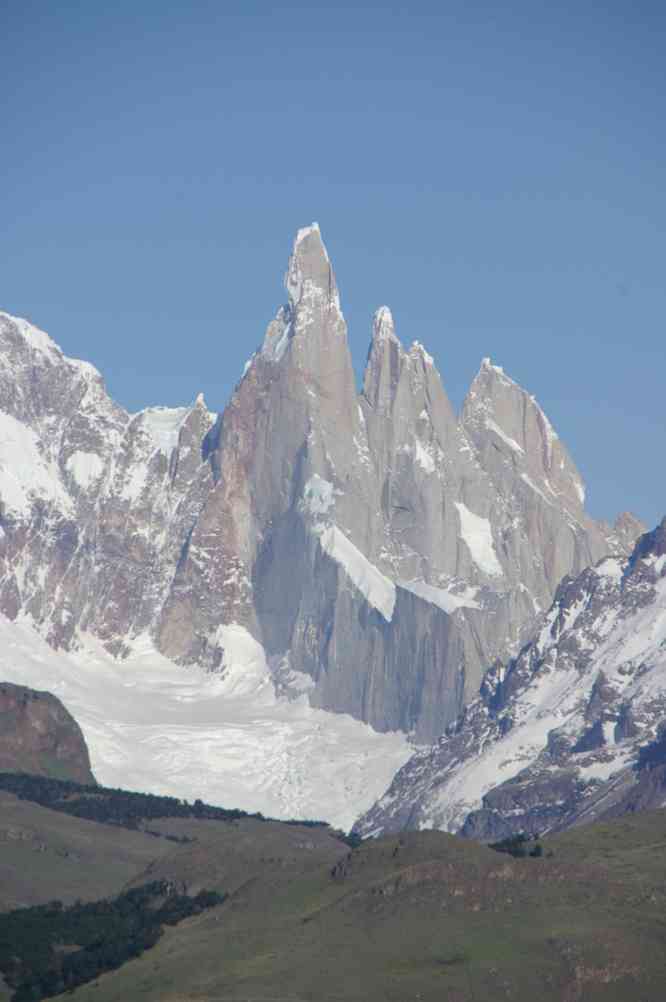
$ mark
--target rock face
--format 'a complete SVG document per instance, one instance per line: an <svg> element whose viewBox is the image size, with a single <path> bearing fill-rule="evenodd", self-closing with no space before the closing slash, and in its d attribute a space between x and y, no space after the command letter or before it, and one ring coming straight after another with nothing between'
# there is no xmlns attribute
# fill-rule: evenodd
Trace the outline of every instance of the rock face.
<svg viewBox="0 0 666 1002"><path fill-rule="evenodd" d="M505 667L499 665L485 676L478 696L433 748L417 754L399 771L386 795L357 825L360 833L399 830L405 827L435 827L481 839L499 838L522 831L537 833L564 829L580 822L665 804L666 745L663 723L666 716L666 517L654 531L641 536L629 558L608 557L575 578L565 578L537 636Z"/></svg>
<svg viewBox="0 0 666 1002"><path fill-rule="evenodd" d="M78 724L56 697L47 692L41 692L25 687L3 682L0 686L0 772L23 772L87 784L95 784L87 748Z"/></svg>
<svg viewBox="0 0 666 1002"><path fill-rule="evenodd" d="M22 612L31 616L53 645L71 647L84 632L95 635L114 654L123 655L146 633L170 659L224 668L224 628L236 623L262 644L281 684L291 678L316 707L349 713L379 730L402 729L420 740L433 741L476 693L485 667L523 643L564 574L576 574L609 552L625 553L641 526L626 519L614 530L586 516L581 478L536 400L485 359L457 420L432 359L420 343L403 348L386 306L377 311L361 394L357 392L334 273L316 224L298 232L286 277L287 303L277 313L222 415L211 415L200 398L189 409L153 409L130 416L110 400L95 369L65 357L45 334L4 314L0 320L0 609L10 619Z"/></svg>

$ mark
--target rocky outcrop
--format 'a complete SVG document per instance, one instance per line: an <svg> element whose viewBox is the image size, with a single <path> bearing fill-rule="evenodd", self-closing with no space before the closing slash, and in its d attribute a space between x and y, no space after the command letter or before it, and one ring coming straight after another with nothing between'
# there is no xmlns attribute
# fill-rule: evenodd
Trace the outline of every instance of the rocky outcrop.
<svg viewBox="0 0 666 1002"><path fill-rule="evenodd" d="M285 282L288 300L278 311L221 416L210 414L201 398L185 409L154 408L130 416L109 399L99 374L87 364L67 359L45 333L3 314L0 321L0 611L10 618L27 613L54 646L74 647L88 633L121 657L145 634L172 660L224 670L224 628L237 623L259 641L281 677L299 677L313 705L351 714L380 730L403 729L420 741L433 741L475 695L487 665L519 648L550 601L563 574L575 574L610 551L624 552L638 525L602 526L584 514L582 480L536 400L485 359L457 420L432 359L419 341L404 349L387 306L377 311L361 394L357 392L336 279L317 224L298 231Z"/></svg>
<svg viewBox="0 0 666 1002"><path fill-rule="evenodd" d="M48 692L41 692L22 686L1 682L0 687L0 772L21 772L94 785L88 750L78 724L57 698Z"/></svg>
<svg viewBox="0 0 666 1002"><path fill-rule="evenodd" d="M575 578L564 579L538 634L507 666L499 664L485 676L479 696L433 748L418 753L400 770L384 798L358 823L358 831L365 834L415 827L436 827L488 840L519 832L542 833L664 802L664 720L666 716L666 519L653 531L641 536L629 558L608 557Z"/></svg>

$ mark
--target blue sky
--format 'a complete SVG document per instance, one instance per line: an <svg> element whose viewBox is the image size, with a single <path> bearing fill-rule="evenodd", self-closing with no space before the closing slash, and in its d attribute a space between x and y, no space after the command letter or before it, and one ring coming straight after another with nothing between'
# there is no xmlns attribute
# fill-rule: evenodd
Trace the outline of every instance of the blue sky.
<svg viewBox="0 0 666 1002"><path fill-rule="evenodd" d="M336 269L355 362L362 369L375 307L389 303L403 341L420 340L430 349L456 407L486 354L538 397L586 478L591 513L609 518L628 507L652 523L666 511L665 415L666 87L666 8L656 3L533 3L287 4L217 2L49 3L5 0L0 19L4 39L0 75L3 119L0 200L0 308L25 316L50 332L68 354L90 359L100 368L113 395L128 408L189 402L202 389L211 408L220 410L283 296L281 282L295 229L318 219Z"/></svg>

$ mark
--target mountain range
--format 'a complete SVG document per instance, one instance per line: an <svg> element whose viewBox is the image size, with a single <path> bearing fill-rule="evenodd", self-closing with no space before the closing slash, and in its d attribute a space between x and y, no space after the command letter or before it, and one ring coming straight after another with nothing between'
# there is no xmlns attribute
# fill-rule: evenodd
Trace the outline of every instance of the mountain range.
<svg viewBox="0 0 666 1002"><path fill-rule="evenodd" d="M109 397L101 376L90 364L67 358L47 335L26 321L0 313L0 610L6 651L1 657L6 680L55 691L83 726L95 773L105 783L122 774L125 784L187 796L197 783L200 793L251 809L262 809L262 797L275 815L316 814L348 827L362 814L361 831L395 830L407 823L491 836L509 830L494 805L516 794L519 780L534 800L545 769L567 805L550 818L555 825L568 823L580 808L573 786L635 760L641 739L653 735L657 709L644 726L622 723L644 689L619 669L628 659L618 653L611 680L598 681L607 656L597 653L641 607L645 619L630 628L650 630L662 593L646 562L645 526L626 512L611 526L588 516L581 475L535 397L484 358L459 415L454 413L432 357L416 340L408 349L399 341L388 307L375 313L369 352L359 392L335 275L316 223L297 232L284 284L288 293L221 415L211 413L200 395L190 407L149 409L130 415ZM521 801L507 809L531 829L546 822ZM597 621L615 610L617 623L608 635ZM472 759L490 778L468 778ZM202 760L208 776L200 790Z"/></svg>

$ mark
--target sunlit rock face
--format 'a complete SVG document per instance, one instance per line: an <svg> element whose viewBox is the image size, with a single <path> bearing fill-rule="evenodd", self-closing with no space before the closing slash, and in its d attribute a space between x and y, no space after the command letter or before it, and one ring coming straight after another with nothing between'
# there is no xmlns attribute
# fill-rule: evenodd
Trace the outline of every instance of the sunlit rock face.
<svg viewBox="0 0 666 1002"><path fill-rule="evenodd" d="M237 623L262 644L281 693L305 693L313 706L348 713L380 730L402 729L421 741L435 740L478 690L484 670L526 640L565 574L576 575L609 552L626 553L643 527L627 515L612 529L585 515L582 478L536 400L485 359L457 418L432 359L419 341L403 348L387 306L377 311L361 390L357 390L335 276L317 224L298 231L285 280L287 295L221 415L210 414L202 398L186 408L153 408L130 416L109 398L100 375L87 363L67 359L46 334L20 320L0 314L0 611L11 618L27 613L53 646L72 647L86 633L121 657L146 633L163 654L180 662L224 670L224 628Z"/></svg>

